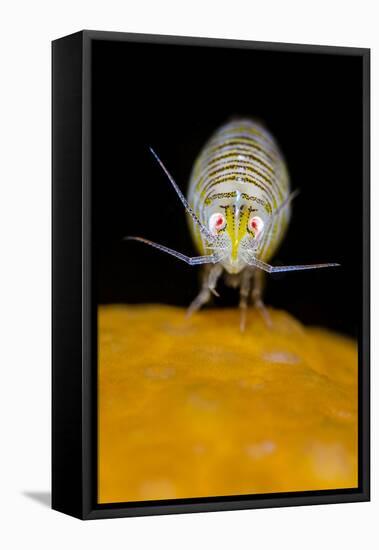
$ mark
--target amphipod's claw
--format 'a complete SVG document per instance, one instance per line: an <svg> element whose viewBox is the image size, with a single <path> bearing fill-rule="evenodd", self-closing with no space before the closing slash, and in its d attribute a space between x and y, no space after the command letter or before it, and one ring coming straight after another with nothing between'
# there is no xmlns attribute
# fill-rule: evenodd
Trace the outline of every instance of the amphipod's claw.
<svg viewBox="0 0 379 550"><path fill-rule="evenodd" d="M245 332L246 326L246 316L247 318L246 312L246 308L241 308L240 313L240 330L242 333Z"/></svg>
<svg viewBox="0 0 379 550"><path fill-rule="evenodd" d="M265 306L262 300L257 300L254 305L258 310L265 323L267 327L267 328L272 329L273 327L273 323L270 315L268 310Z"/></svg>
<svg viewBox="0 0 379 550"><path fill-rule="evenodd" d="M187 318L191 317L193 313L197 312L201 307L209 301L210 297L210 290L207 288L203 288L200 292L192 302L188 308L186 314L186 318Z"/></svg>

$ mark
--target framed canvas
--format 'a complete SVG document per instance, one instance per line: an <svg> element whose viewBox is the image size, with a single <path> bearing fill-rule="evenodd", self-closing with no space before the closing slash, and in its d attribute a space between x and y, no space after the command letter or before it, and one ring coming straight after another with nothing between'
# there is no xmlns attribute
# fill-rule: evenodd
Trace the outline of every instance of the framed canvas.
<svg viewBox="0 0 379 550"><path fill-rule="evenodd" d="M367 49L84 31L53 41L53 295L52 508L83 519L363 501L369 498L369 54Z"/></svg>

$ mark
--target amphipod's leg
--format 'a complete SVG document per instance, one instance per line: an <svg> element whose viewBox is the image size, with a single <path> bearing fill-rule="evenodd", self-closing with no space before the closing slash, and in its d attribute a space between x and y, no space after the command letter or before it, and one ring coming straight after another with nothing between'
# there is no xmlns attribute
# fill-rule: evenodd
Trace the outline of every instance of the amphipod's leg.
<svg viewBox="0 0 379 550"><path fill-rule="evenodd" d="M216 264L211 266L207 265L204 270L202 285L201 289L199 293L190 305L187 311L187 317L188 317L198 310L205 304L209 301L212 293L218 296L216 289L217 282L221 274L223 269L221 264Z"/></svg>
<svg viewBox="0 0 379 550"><path fill-rule="evenodd" d="M264 286L264 282L265 276L264 272L258 269L254 269L254 283L252 293L252 299L254 307L258 309L262 316L267 326L270 328L272 327L272 321L267 309L264 304L262 298Z"/></svg>
<svg viewBox="0 0 379 550"><path fill-rule="evenodd" d="M248 268L245 268L241 275L240 284L240 300L239 305L241 314L240 319L240 329L242 333L245 329L246 325L246 314L248 302L249 293L250 293L251 284L252 270Z"/></svg>

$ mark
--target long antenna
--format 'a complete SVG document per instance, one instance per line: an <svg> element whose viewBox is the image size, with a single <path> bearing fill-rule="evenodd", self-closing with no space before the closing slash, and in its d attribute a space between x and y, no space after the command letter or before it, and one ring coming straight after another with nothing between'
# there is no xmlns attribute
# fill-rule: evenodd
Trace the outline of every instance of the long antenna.
<svg viewBox="0 0 379 550"><path fill-rule="evenodd" d="M214 242L216 241L216 239L201 222L193 210L188 203L188 202L176 183L174 179L169 172L153 148L149 147L151 152L159 164L169 180L189 215L191 216L193 220L199 227L200 231L209 241Z"/></svg>
<svg viewBox="0 0 379 550"><path fill-rule="evenodd" d="M179 252L165 246L141 237L131 236L127 236L122 240L133 240L138 241L151 246L163 252L171 255L182 261L183 261L190 265L194 265L216 263L219 261L219 256L216 254L208 255L204 256L192 257L187 256Z"/></svg>
<svg viewBox="0 0 379 550"><path fill-rule="evenodd" d="M306 270L340 266L340 264L336 263L311 264L299 265L277 266L273 266L255 258L251 258L248 263L250 265L269 273L274 273L294 271Z"/></svg>

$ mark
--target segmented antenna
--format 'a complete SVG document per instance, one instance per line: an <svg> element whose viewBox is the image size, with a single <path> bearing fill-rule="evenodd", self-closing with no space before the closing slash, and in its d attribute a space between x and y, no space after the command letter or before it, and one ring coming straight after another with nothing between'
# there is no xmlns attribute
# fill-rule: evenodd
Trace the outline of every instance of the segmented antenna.
<svg viewBox="0 0 379 550"><path fill-rule="evenodd" d="M219 256L216 254L208 255L204 256L192 257L187 256L179 252L165 246L141 237L131 236L127 236L122 240L133 240L138 241L151 246L163 252L171 255L182 261L183 261L190 265L194 265L216 263L219 261Z"/></svg>
<svg viewBox="0 0 379 550"><path fill-rule="evenodd" d="M284 272L305 270L332 267L337 267L341 265L337 263L310 264L300 265L277 266L273 266L262 261L256 258L250 257L248 263L252 266L256 267L268 273L275 273Z"/></svg>
<svg viewBox="0 0 379 550"><path fill-rule="evenodd" d="M199 227L201 233L211 242L215 242L215 238L201 222L191 207L176 183L174 179L169 172L153 148L149 147L151 152L159 164L169 180L185 208L187 212L192 218Z"/></svg>

